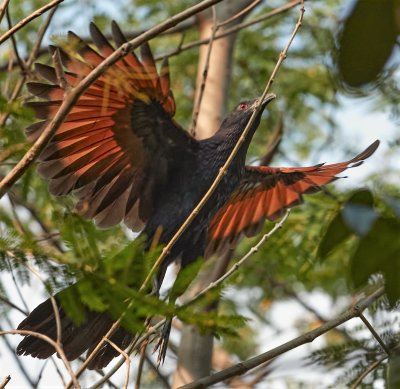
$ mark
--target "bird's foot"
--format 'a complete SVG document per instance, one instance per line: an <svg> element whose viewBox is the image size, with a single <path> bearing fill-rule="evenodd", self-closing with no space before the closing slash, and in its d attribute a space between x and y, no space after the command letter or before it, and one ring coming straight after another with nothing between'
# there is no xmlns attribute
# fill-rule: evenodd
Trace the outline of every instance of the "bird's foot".
<svg viewBox="0 0 400 389"><path fill-rule="evenodd" d="M172 322L172 318L167 318L165 323L161 331L159 339L155 347L153 352L156 352L158 349L157 366L158 367L164 363L165 358L167 350L169 338L171 330Z"/></svg>

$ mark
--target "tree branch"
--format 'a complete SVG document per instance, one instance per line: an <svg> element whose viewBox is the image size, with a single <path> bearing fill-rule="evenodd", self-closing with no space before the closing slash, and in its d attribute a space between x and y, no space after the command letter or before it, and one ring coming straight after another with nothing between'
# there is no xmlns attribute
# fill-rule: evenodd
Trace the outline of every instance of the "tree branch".
<svg viewBox="0 0 400 389"><path fill-rule="evenodd" d="M235 26L225 30L214 37L214 41L224 37L225 37L250 26L254 25L278 15L288 11L293 8L302 3L303 0L294 0L283 6L277 8L272 11L253 19L246 22L243 22ZM184 51L191 49L198 46L207 44L210 42L210 38L206 38L199 40L195 41L185 44L181 44L178 48L167 53L165 53L155 57L155 61L161 60L166 57L169 57L177 55Z"/></svg>
<svg viewBox="0 0 400 389"><path fill-rule="evenodd" d="M4 0L3 3L0 8L0 23L2 19L3 18L6 11L9 3L11 1L9 0Z"/></svg>
<svg viewBox="0 0 400 389"><path fill-rule="evenodd" d="M38 9L22 20L18 23L12 28L10 29L0 37L0 45L10 37L17 31L36 18L40 16L45 12L56 6L65 0L53 0L53 1Z"/></svg>
<svg viewBox="0 0 400 389"><path fill-rule="evenodd" d="M0 336L9 335L15 335L32 336L42 340L48 343L53 347L54 347L59 356L62 360L67 370L71 377L73 383L76 389L80 389L80 385L78 383L77 378L72 370L71 366L64 353L63 349L59 345L59 344L49 337L40 333L34 331L24 330L11 330L7 331L0 331Z"/></svg>
<svg viewBox="0 0 400 389"><path fill-rule="evenodd" d="M236 375L240 375L266 362L300 346L305 344L310 343L318 337L341 324L346 322L353 318L357 317L369 306L384 294L384 287L380 287L368 296L359 300L358 302L336 318L325 323L319 327L266 352L212 375L201 379L187 385L182 386L181 389L191 389L206 388L211 385L221 382Z"/></svg>
<svg viewBox="0 0 400 389"><path fill-rule="evenodd" d="M353 384L352 383L351 389L356 389L362 382L365 377L374 370L384 361L389 357L388 355L384 355L376 361L369 365L363 373L357 378Z"/></svg>
<svg viewBox="0 0 400 389"><path fill-rule="evenodd" d="M9 375L7 376L6 376L2 382L0 384L0 389L4 389L11 379L11 376Z"/></svg>

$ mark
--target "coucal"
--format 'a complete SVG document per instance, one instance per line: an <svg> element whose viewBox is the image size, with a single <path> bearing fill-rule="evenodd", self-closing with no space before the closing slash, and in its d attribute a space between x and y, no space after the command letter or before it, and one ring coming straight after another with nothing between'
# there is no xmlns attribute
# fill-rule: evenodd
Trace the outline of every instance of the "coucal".
<svg viewBox="0 0 400 389"><path fill-rule="evenodd" d="M141 231L148 250L156 234L159 244L167 244L209 188L240 137L254 109L257 99L241 102L223 121L218 131L208 139L196 140L174 120L175 102L170 87L168 62L164 60L159 73L147 43L141 46L141 59L131 52L112 66L89 87L79 99L40 156L39 161L39 173L49 181L50 192L56 195L73 194L77 199L77 211L86 218L93 219L97 226L107 228L123 222L134 231ZM376 141L364 151L349 161L328 165L321 164L303 168L277 168L266 166L246 166L245 162L248 146L259 124L262 112L260 112L239 151L211 197L176 243L161 265L158 275L160 283L167 266L177 259L183 268L207 252L215 252L221 245L232 243L244 234L254 234L265 220L276 220L286 208L301 203L303 193L312 193L336 179L337 174L350 167L358 166L376 150L380 141ZM72 32L68 33L69 53L60 50L67 85L73 87L115 50L95 25L91 23L90 30L96 51ZM73 360L86 351L90 353L112 324L112 318L107 314L88 310L84 324L76 325L67 317L60 305L63 348L68 359ZM51 83L30 82L27 86L32 94L43 100L28 103L40 120L27 129L29 140L35 140L52 119L64 99L65 91L58 81L55 68L37 63L36 71ZM47 300L34 309L18 328L40 332L56 339L56 325L51 301ZM47 358L56 351L49 344L33 336L26 336L17 347L17 353L31 355L38 358ZM88 368L97 369L105 366L119 353L106 342ZM110 339L124 350L133 336L121 326ZM118 47L127 41L117 25L112 23L113 39ZM271 93L261 103L263 109L275 96ZM71 48L75 49L79 55L71 54Z"/></svg>

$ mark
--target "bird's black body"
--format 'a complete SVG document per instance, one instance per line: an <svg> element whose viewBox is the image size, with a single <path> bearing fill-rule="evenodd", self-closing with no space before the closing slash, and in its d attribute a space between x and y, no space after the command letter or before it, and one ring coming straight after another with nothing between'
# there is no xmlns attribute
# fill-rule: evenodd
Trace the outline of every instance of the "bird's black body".
<svg viewBox="0 0 400 389"><path fill-rule="evenodd" d="M248 108L244 110L235 109L223 123L214 136L192 144L192 150L176 167L166 185L164 190L157 199L151 216L143 231L147 239L147 248L151 245L157 229L161 227L161 233L158 243L167 244L194 209L208 190L235 146L252 114L257 99L244 103ZM207 231L211 220L237 187L245 171L245 157L249 143L259 123L262 112L261 110L251 128L243 145L233 160L218 186L207 202L189 226L182 234L172 249L170 254L164 262L164 267L177 258L181 259L183 266L204 255L207 242ZM275 96L269 95L265 101L264 106Z"/></svg>
<svg viewBox="0 0 400 389"><path fill-rule="evenodd" d="M240 103L227 117L213 137L199 141L193 138L174 121L175 104L170 87L168 63L164 61L159 74L147 43L141 47L142 61L133 53L128 53L87 89L70 112L40 156L39 173L49 181L50 191L56 195L74 194L78 198L77 209L83 217L93 219L98 226L106 228L123 221L130 228L144 235L147 249L154 243L167 244L207 192L241 136L257 104L257 100ZM352 160L332 165L319 165L303 168L272 168L268 166L245 166L247 149L260 120L263 109L275 96L270 94L261 102L262 108L258 113L240 148L212 195L174 245L159 269L157 289L167 266L173 261L179 259L183 268L207 252L217 252L219 248L232 243L244 234L253 234L266 219L273 220L280 216L284 209L300 203L302 194L314 192L335 179L337 174L349 167L358 166L378 148L378 140ZM61 340L66 357L71 361L86 351L91 352L111 327L113 321L107 314L87 310L86 321L79 325L73 323L58 303L61 326ZM72 47L77 47L79 59L60 50L66 82L73 87L115 50L94 24L90 25L91 34L98 51L94 50L73 33L68 36ZM31 140L37 139L57 111L66 95L54 69L42 64L37 64L36 71L51 83L28 83L28 91L43 100L28 103L41 121L31 125L26 131ZM55 315L51 301L47 300L34 309L30 315L20 323L18 329L34 331L56 339L57 335ZM17 353L46 359L56 351L51 345L29 334L18 344ZM109 343L105 343L90 364L89 368L102 368L119 354ZM109 339L123 350L130 343L132 335L120 326ZM118 47L126 41L115 22L111 28Z"/></svg>

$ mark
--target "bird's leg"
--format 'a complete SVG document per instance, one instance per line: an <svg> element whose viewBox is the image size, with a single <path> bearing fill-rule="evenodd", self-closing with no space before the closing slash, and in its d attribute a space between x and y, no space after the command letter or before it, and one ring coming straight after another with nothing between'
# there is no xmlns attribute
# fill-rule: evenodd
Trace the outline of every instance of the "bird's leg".
<svg viewBox="0 0 400 389"><path fill-rule="evenodd" d="M172 324L172 317L168 318L166 318L166 320L163 326L160 334L159 339L154 349L154 353L158 350L157 364L157 368L160 364L163 364L165 359L171 330Z"/></svg>
<svg viewBox="0 0 400 389"><path fill-rule="evenodd" d="M166 355L169 338L172 325L172 317L166 318L166 322L164 324L160 333L158 341L154 348L155 353L158 349L157 366L158 366L164 362ZM167 270L169 264L166 260L161 266L156 276L153 280L153 286L151 294L152 295L159 297L159 292Z"/></svg>

